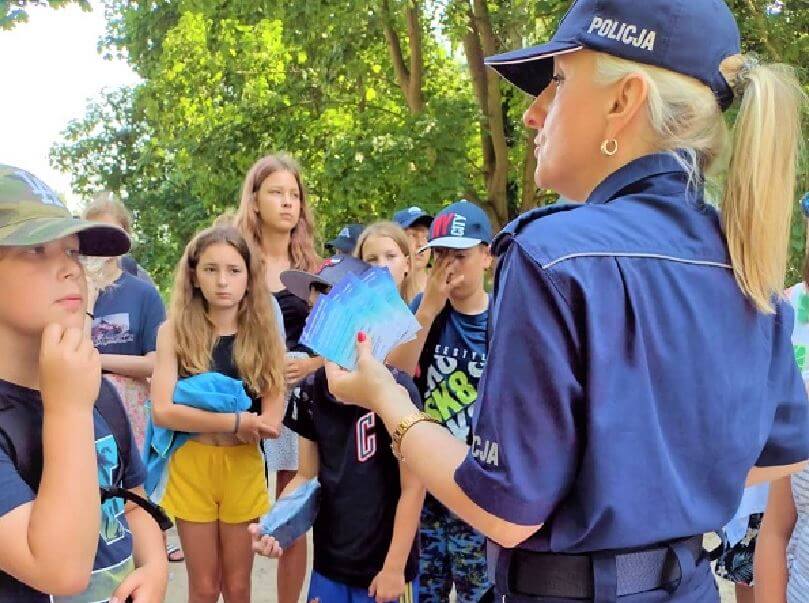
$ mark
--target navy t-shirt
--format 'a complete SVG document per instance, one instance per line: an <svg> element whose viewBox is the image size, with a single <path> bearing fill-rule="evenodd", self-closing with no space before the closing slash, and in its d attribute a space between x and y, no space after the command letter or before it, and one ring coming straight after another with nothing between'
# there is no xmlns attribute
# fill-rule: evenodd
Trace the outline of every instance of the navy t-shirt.
<svg viewBox="0 0 809 603"><path fill-rule="evenodd" d="M141 356L156 350L156 341L158 328L165 319L165 310L161 297L155 287L128 273L124 272L112 286L100 293L93 310L92 339L99 353Z"/></svg>
<svg viewBox="0 0 809 603"><path fill-rule="evenodd" d="M116 497L102 504L101 520L98 545L90 582L86 591L80 595L69 597L53 597L36 591L8 575L0 571L0 601L12 601L20 603L83 603L107 601L126 576L135 569L133 557L133 542L124 512L124 501ZM131 432L125 434L130 440L130 457L125 460L122 483L111 484L121 461L115 439L106 423L97 410L94 410L95 440L99 482L102 487L116 486L131 489L144 484L145 471ZM0 445L0 517L22 505L33 501L36 495L19 474L6 450ZM17 401L41 408L41 392L0 380L0 397L14 397ZM110 395L111 389L101 388L102 395Z"/></svg>
<svg viewBox="0 0 809 603"><path fill-rule="evenodd" d="M467 442L472 423L473 406L478 396L479 381L486 364L487 355L486 342L489 311L474 315L462 314L450 306L441 325L435 322L430 330L441 329L439 333L431 333L426 344L434 340L433 348L423 350L418 367L419 371L416 383L424 403L424 410L444 425L455 437ZM411 310L416 313L424 295L418 294L411 304Z"/></svg>
<svg viewBox="0 0 809 603"><path fill-rule="evenodd" d="M374 413L353 405L342 404L334 399L329 392L324 368L320 368L296 386L291 395L284 424L302 437L316 443L319 456L319 479L321 486L321 503L313 531L315 571L332 580L358 588L367 588L382 568L391 543L395 514L401 491L399 464L391 451L391 439L380 418ZM416 537L407 561L404 576L407 582L413 581L418 571L418 541ZM406 388L414 404L420 407L419 396L410 377L394 368L393 373L398 383Z"/></svg>

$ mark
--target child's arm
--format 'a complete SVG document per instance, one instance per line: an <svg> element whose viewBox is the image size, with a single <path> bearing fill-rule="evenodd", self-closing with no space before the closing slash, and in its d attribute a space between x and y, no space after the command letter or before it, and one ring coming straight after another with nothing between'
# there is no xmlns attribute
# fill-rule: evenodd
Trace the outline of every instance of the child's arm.
<svg viewBox="0 0 809 603"><path fill-rule="evenodd" d="M287 485L281 493L280 497L286 496L291 494L306 482L318 476L319 470L319 455L316 443L299 435L298 439L299 455L299 466L296 475Z"/></svg>
<svg viewBox="0 0 809 603"><path fill-rule="evenodd" d="M44 411L42 432L43 466L39 488L33 499L0 516L0 569L43 593L65 596L78 594L85 589L90 578L99 538L100 502L93 416L93 406L98 395L101 376L100 361L91 341L78 329L65 329L52 323L43 332L39 363L39 379ZM3 486L22 487L21 481L9 466L12 462L6 458L0 466L9 478L17 478L17 484L3 476ZM4 490L3 495L10 496L12 492Z"/></svg>
<svg viewBox="0 0 809 603"><path fill-rule="evenodd" d="M236 413L215 413L173 403L173 394L178 378L177 361L173 331L169 320L160 327L158 334L155 368L151 383L152 417L156 425L176 430L197 433L233 433L236 425ZM238 434L245 437L262 433L265 438L275 433L254 414L243 412L239 420L240 428Z"/></svg>
<svg viewBox="0 0 809 603"><path fill-rule="evenodd" d="M374 579L369 589L369 597L376 597L377 602L389 601L400 597L404 591L405 585L404 576L405 566L419 527L421 512L425 496L426 490L413 473L408 470L404 464L400 464L401 493L395 514L392 539L385 561L381 570Z"/></svg>
<svg viewBox="0 0 809 603"><path fill-rule="evenodd" d="M299 435L298 439L299 451L299 466L296 475L287 485L282 492L279 498L292 494L307 481L318 476L319 468L319 455L316 443ZM262 535L261 525L256 523L249 526L253 541L253 551L260 555L272 558L278 558L283 554L283 550L275 539L266 535Z"/></svg>
<svg viewBox="0 0 809 603"><path fill-rule="evenodd" d="M128 501L125 508L126 519L133 538L133 554L137 569L128 576L115 591L114 598L123 603L130 595L135 601L147 603L158 603L164 601L168 577L168 563L165 546L160 528L152 517L138 505ZM146 494L142 486L130 491L146 499Z"/></svg>
<svg viewBox="0 0 809 603"><path fill-rule="evenodd" d="M786 477L772 483L770 487L769 499L757 540L754 562L755 594L757 603L785 603L788 574L786 562L786 550L797 519L796 510L792 494L790 478Z"/></svg>
<svg viewBox="0 0 809 603"><path fill-rule="evenodd" d="M280 433L285 411L285 401L284 392L282 391L274 395L264 395L261 399L261 405L262 409L261 418L266 424Z"/></svg>
<svg viewBox="0 0 809 603"><path fill-rule="evenodd" d="M103 369L112 373L138 379L147 379L152 377L155 364L156 352L150 352L142 356L132 355L106 354L101 354L101 360Z"/></svg>

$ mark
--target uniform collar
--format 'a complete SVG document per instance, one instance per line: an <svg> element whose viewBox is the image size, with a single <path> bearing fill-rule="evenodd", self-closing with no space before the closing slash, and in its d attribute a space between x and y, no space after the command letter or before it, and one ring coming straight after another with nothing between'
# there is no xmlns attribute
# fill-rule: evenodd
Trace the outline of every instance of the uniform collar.
<svg viewBox="0 0 809 603"><path fill-rule="evenodd" d="M587 199L586 204L603 204L609 202L618 196L627 187L646 178L662 174L679 172L685 175L685 170L675 157L669 153L659 153L644 156L632 161L611 174L596 187Z"/></svg>

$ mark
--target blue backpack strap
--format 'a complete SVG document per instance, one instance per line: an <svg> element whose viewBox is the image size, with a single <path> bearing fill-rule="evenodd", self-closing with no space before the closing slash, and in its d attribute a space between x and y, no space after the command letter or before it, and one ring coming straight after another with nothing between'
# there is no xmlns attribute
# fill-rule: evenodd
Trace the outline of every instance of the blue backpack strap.
<svg viewBox="0 0 809 603"><path fill-rule="evenodd" d="M113 480L114 486L122 483L125 471L125 466L130 462L132 441L130 424L121 400L116 390L108 380L102 378L100 391L95 407L108 426L117 446L119 457L119 462Z"/></svg>
<svg viewBox="0 0 809 603"><path fill-rule="evenodd" d="M0 446L6 453L12 461L20 476L35 493L38 489L43 465L42 442L42 408L33 406L26 402L11 398L4 397L0 402Z"/></svg>

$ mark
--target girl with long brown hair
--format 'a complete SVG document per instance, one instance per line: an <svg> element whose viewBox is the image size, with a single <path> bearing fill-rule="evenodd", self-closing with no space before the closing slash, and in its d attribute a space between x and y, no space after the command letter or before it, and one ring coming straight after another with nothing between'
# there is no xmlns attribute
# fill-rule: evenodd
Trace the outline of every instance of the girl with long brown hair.
<svg viewBox="0 0 809 603"><path fill-rule="evenodd" d="M244 180L240 204L235 219L235 225L258 252L267 283L282 310L288 350L285 377L288 384L295 384L322 365L322 360L298 343L309 311L306 303L285 289L280 279L280 273L291 268L312 272L317 270L321 260L315 250L315 233L314 220L299 166L291 156L282 153L262 157L249 170ZM265 454L268 471L276 471L276 497L280 494L298 470L298 453L295 434L283 427L278 438L265 442ZM302 538L287 550L278 567L278 603L297 603L306 574L306 541Z"/></svg>
<svg viewBox="0 0 809 603"><path fill-rule="evenodd" d="M269 299L260 262L238 230L229 226L216 226L198 233L188 245L177 269L169 320L160 328L152 387L152 415L155 425L196 434L170 456L167 485L161 503L176 520L185 555L189 579L189 601L193 603L214 603L222 593L226 602L249 602L252 555L247 524L267 512L269 504L263 458L259 446L260 439L277 436L282 418L284 394L283 367L283 338ZM173 395L178 379L211 371L241 380L253 403L247 413L216 413L174 403Z"/></svg>

